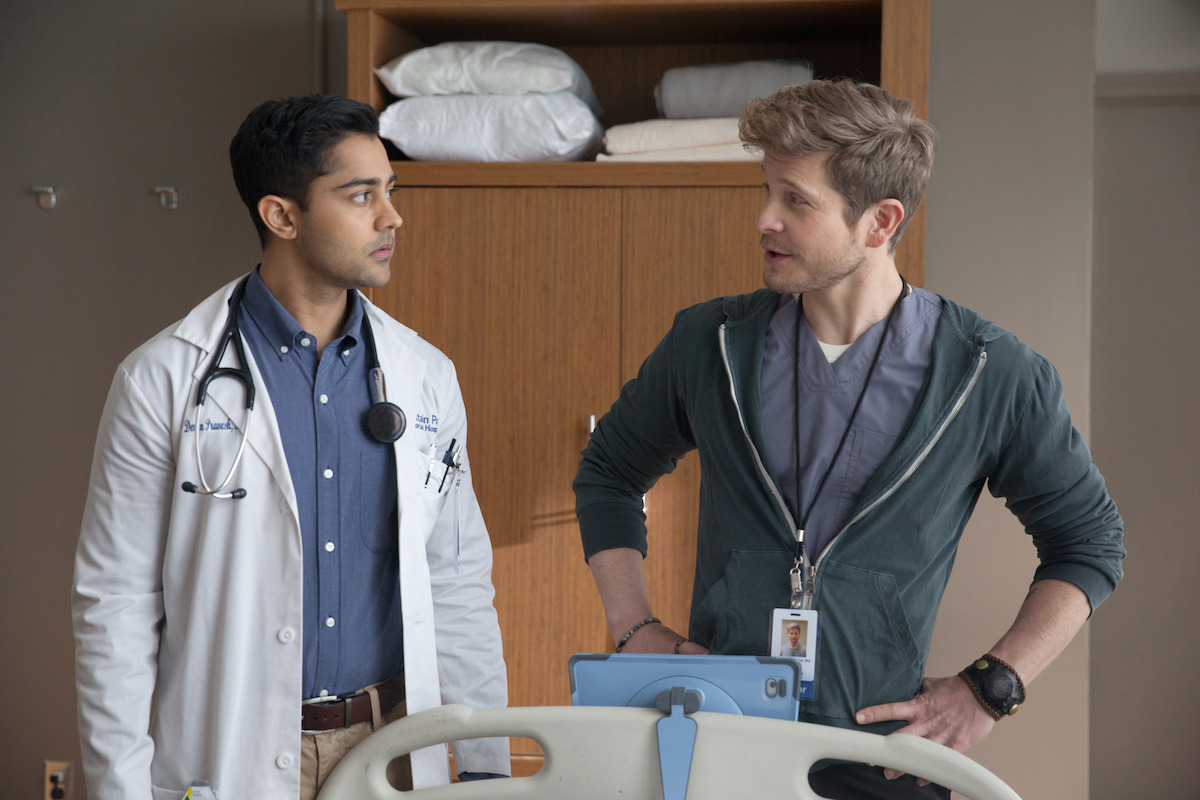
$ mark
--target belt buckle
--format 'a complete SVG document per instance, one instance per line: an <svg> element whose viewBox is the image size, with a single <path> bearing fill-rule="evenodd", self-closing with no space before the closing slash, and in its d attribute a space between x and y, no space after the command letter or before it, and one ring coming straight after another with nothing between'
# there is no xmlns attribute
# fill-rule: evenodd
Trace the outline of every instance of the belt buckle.
<svg viewBox="0 0 1200 800"><path fill-rule="evenodd" d="M341 701L344 705L343 729L351 726L351 711L353 699L364 693L358 692L345 695L320 696L303 700L302 707L312 705L330 705ZM338 728L329 728L321 730L309 730L301 728L302 735L317 735L331 731Z"/></svg>

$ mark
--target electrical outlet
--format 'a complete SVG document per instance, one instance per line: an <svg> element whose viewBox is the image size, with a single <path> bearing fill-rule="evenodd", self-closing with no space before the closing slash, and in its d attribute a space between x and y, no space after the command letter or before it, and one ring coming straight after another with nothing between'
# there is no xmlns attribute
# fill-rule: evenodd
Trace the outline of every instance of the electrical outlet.
<svg viewBox="0 0 1200 800"><path fill-rule="evenodd" d="M45 760L45 773L43 787L43 800L71 800L73 782L71 762L65 761L59 761Z"/></svg>

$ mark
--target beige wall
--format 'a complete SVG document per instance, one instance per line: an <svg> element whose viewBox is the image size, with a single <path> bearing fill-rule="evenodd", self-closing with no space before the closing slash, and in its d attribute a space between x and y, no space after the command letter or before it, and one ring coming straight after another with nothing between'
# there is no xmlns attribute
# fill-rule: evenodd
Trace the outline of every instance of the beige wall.
<svg viewBox="0 0 1200 800"><path fill-rule="evenodd" d="M1058 367L1077 427L1088 432L1089 304L1091 245L1091 155L1094 18L1093 0L1011 0L1003 2L933 2L930 117L942 136L928 199L927 285L1017 333ZM1001 722L972 753L1028 800L1079 800L1087 797L1087 723L1088 659L1085 632L1029 689L1029 700L1018 716ZM952 674L988 649L1012 622L1037 564L1033 549L1018 522L986 491L963 539L956 567L939 616L929 673Z"/></svg>
<svg viewBox="0 0 1200 800"><path fill-rule="evenodd" d="M227 144L244 114L267 97L315 90L313 8L309 0L103 0L4 0L0 5L0 310L0 455L0 680L6 717L0 728L0 797L22 800L40 797L44 759L78 761L69 590L94 437L105 396L118 361L225 281L253 266L260 250L247 213L238 200L228 168ZM43 183L59 189L58 209L42 212L28 188ZM173 183L181 195L177 211L161 210L153 187ZM74 800L86 797L81 783L75 787Z"/></svg>
<svg viewBox="0 0 1200 800"><path fill-rule="evenodd" d="M1192 97L1153 97L1154 81L1144 82L1144 97L1101 101L1096 112L1096 209L1093 370L1093 446L1129 529L1128 579L1092 625L1091 774L1094 800L1124 800L1131 797L1180 798L1198 796L1194 757L1200 738L1200 685L1191 677L1200 658L1200 633L1195 622L1196 566L1200 561L1200 538L1197 534L1196 481L1200 471L1200 425L1196 424L1200 393L1200 262L1194 244L1200 180L1200 73L1194 73Z"/></svg>

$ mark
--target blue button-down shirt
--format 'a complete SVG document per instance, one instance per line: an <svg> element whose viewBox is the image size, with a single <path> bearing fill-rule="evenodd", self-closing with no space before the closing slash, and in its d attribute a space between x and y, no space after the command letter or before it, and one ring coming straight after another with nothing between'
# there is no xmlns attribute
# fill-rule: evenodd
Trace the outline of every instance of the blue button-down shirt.
<svg viewBox="0 0 1200 800"><path fill-rule="evenodd" d="M341 336L325 346L319 358L314 335L307 334L266 288L256 270L249 278L238 320L241 332L258 365L275 413L298 505L304 561L303 674L304 697L353 692L398 673L403 667L402 630L398 573L396 465L392 446L375 441L366 430L365 416L371 404L368 379L370 360L361 332L365 316L356 292L349 293L349 314ZM278 531L263 531L261 535L278 535Z"/></svg>

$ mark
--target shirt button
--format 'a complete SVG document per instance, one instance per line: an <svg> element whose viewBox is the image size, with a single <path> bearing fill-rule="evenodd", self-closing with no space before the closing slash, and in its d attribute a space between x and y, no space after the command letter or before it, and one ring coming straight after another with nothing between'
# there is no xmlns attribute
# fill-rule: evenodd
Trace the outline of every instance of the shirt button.
<svg viewBox="0 0 1200 800"><path fill-rule="evenodd" d="M300 340L300 346L307 347L311 344L311 340L307 337L305 337Z"/></svg>
<svg viewBox="0 0 1200 800"><path fill-rule="evenodd" d="M329 696L329 690L327 689L322 689L319 693L319 697L325 697Z"/></svg>
<svg viewBox="0 0 1200 800"><path fill-rule="evenodd" d="M334 542L330 541L325 543L325 550L328 552L332 552L335 550L335 546Z"/></svg>
<svg viewBox="0 0 1200 800"><path fill-rule="evenodd" d="M277 768L284 770L290 769L294 762L294 757L289 753L283 753L278 756L275 761Z"/></svg>
<svg viewBox="0 0 1200 800"><path fill-rule="evenodd" d="M295 637L295 631L289 627L284 627L278 631L277 638L280 643L287 644L293 641Z"/></svg>
<svg viewBox="0 0 1200 800"><path fill-rule="evenodd" d="M281 354L286 354L289 350L289 348L285 345L280 347L280 350Z"/></svg>
<svg viewBox="0 0 1200 800"><path fill-rule="evenodd" d="M334 617L328 617L325 621L325 625L330 628L334 627L336 623Z"/></svg>
<svg viewBox="0 0 1200 800"><path fill-rule="evenodd" d="M351 352L347 349L342 352L343 357L348 357L350 353Z"/></svg>
<svg viewBox="0 0 1200 800"><path fill-rule="evenodd" d="M323 404L327 404L329 400L328 395L322 393L319 397L319 401Z"/></svg>
<svg viewBox="0 0 1200 800"><path fill-rule="evenodd" d="M323 471L324 478L328 479L332 478L334 473L331 469L327 469Z"/></svg>

